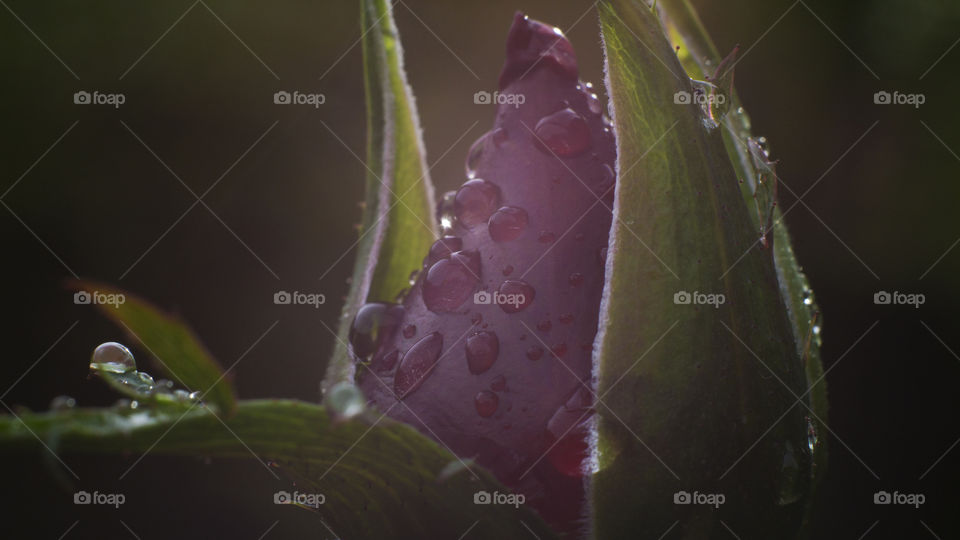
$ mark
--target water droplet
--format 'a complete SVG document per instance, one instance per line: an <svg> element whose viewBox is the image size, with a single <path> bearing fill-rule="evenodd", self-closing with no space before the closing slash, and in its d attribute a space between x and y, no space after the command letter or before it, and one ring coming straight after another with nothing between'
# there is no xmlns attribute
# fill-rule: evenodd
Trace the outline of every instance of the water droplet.
<svg viewBox="0 0 960 540"><path fill-rule="evenodd" d="M352 383L344 381L332 386L325 396L325 403L326 407L337 421L343 421L354 417L363 412L366 407L366 401L361 391Z"/></svg>
<svg viewBox="0 0 960 540"><path fill-rule="evenodd" d="M505 277L511 275L514 270L514 268L512 265L508 265L503 268L502 273Z"/></svg>
<svg viewBox="0 0 960 540"><path fill-rule="evenodd" d="M520 280L506 280L499 287L498 292L502 295L508 295L508 302L503 302L498 304L501 309L507 313L515 313L523 310L533 302L535 295L535 290L531 285L524 281Z"/></svg>
<svg viewBox="0 0 960 540"><path fill-rule="evenodd" d="M815 425L808 415L805 419L807 427L807 439L808 449L812 455L816 450L819 445L819 437Z"/></svg>
<svg viewBox="0 0 960 540"><path fill-rule="evenodd" d="M536 346L531 346L527 349L526 354L527 358L533 361L539 360L543 354L543 348Z"/></svg>
<svg viewBox="0 0 960 540"><path fill-rule="evenodd" d="M154 386L155 382L152 376L145 372L137 372L137 376L139 380L139 382L145 385L150 386Z"/></svg>
<svg viewBox="0 0 960 540"><path fill-rule="evenodd" d="M434 264L428 271L422 287L422 295L424 303L429 310L437 313L454 311L462 305L472 294L480 276L480 254L476 251L462 251L454 253L449 259L441 260Z"/></svg>
<svg viewBox="0 0 960 540"><path fill-rule="evenodd" d="M434 264L439 260L449 258L451 254L462 249L462 239L458 237L448 235L436 240L431 246L429 250L428 255L424 261L424 267L428 268Z"/></svg>
<svg viewBox="0 0 960 540"><path fill-rule="evenodd" d="M506 390L507 384L506 379L504 375L497 375L491 382L490 389L496 392L502 392Z"/></svg>
<svg viewBox="0 0 960 540"><path fill-rule="evenodd" d="M409 339L415 336L417 332L417 328L416 325L408 324L403 329L402 333L404 338Z"/></svg>
<svg viewBox="0 0 960 540"><path fill-rule="evenodd" d="M563 342L552 347L551 350L552 353L555 357L560 358L566 354L567 350L567 345Z"/></svg>
<svg viewBox="0 0 960 540"><path fill-rule="evenodd" d="M584 118L571 109L567 108L542 118L537 124L534 131L539 141L551 152L561 157L568 157L576 155L590 147L591 140L588 126Z"/></svg>
<svg viewBox="0 0 960 540"><path fill-rule="evenodd" d="M136 363L133 355L127 347L121 344L114 342L105 342L94 349L90 363L90 369L103 372L120 374L127 373L136 369Z"/></svg>
<svg viewBox="0 0 960 540"><path fill-rule="evenodd" d="M558 317L559 322L563 324L571 324L574 320L574 315L571 313L566 313L568 314L563 314Z"/></svg>
<svg viewBox="0 0 960 540"><path fill-rule="evenodd" d="M448 191L443 194L442 198L438 201L436 211L436 218L441 226L442 231L445 232L451 229L455 218L454 209L454 204L456 193L456 191Z"/></svg>
<svg viewBox="0 0 960 540"><path fill-rule="evenodd" d="M499 398L495 393L487 390L484 390L477 393L474 399L475 407L478 414L482 417L486 418L492 416L497 410L499 403Z"/></svg>
<svg viewBox="0 0 960 540"><path fill-rule="evenodd" d="M76 406L76 400L69 396L61 395L63 396L58 396L52 399L49 407L51 411L64 411L74 409Z"/></svg>
<svg viewBox="0 0 960 540"><path fill-rule="evenodd" d="M484 148L489 137L489 133L486 133L479 137L471 146L468 153L465 165L465 170L467 178L471 179L475 178L478 164L483 155Z"/></svg>
<svg viewBox="0 0 960 540"><path fill-rule="evenodd" d="M379 350L382 344L389 341L404 315L404 308L396 304L380 302L367 303L359 309L350 328L349 341L356 359L366 361Z"/></svg>
<svg viewBox="0 0 960 540"><path fill-rule="evenodd" d="M548 319L543 320L537 323L537 329L544 332L549 332L552 328L552 322Z"/></svg>
<svg viewBox="0 0 960 540"><path fill-rule="evenodd" d="M571 286L578 287L583 284L585 278L583 274L575 272L570 274L568 280Z"/></svg>
<svg viewBox="0 0 960 540"><path fill-rule="evenodd" d="M454 212L458 222L467 228L471 228L487 221L499 204L499 188L494 184L481 179L474 179L465 183L457 192L454 202Z"/></svg>
<svg viewBox="0 0 960 540"><path fill-rule="evenodd" d="M175 385L172 381L165 379L161 379L156 381L154 385L152 390L153 394L171 394Z"/></svg>
<svg viewBox="0 0 960 540"><path fill-rule="evenodd" d="M480 374L486 372L494 363L497 359L499 352L499 340L495 333L487 331L481 331L467 337L465 344L466 354L469 371L474 374Z"/></svg>
<svg viewBox="0 0 960 540"><path fill-rule="evenodd" d="M426 336L413 345L403 356L394 378L395 391L400 400L417 388L432 371L439 359L443 344L443 337L438 331Z"/></svg>
<svg viewBox="0 0 960 540"><path fill-rule="evenodd" d="M529 219L527 212L521 208L510 206L505 206L498 209L490 218L488 224L488 231L492 240L496 242L505 242L513 240L519 237L527 227Z"/></svg>
<svg viewBox="0 0 960 540"><path fill-rule="evenodd" d="M601 104L596 94L588 90L584 92L586 97L587 105L590 111L594 114L600 114L602 110Z"/></svg>

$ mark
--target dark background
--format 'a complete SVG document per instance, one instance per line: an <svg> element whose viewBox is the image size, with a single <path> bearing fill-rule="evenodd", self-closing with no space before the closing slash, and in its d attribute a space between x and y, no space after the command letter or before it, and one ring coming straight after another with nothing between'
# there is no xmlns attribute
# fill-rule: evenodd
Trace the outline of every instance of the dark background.
<svg viewBox="0 0 960 540"><path fill-rule="evenodd" d="M74 305L62 281L72 275L114 283L188 319L222 363L230 365L250 349L232 372L240 396L319 399L318 385L334 339L319 322L335 325L352 263L363 181L364 128L359 9L353 2L167 2L41 3L16 0L0 8L1 125L0 236L4 251L2 402L44 411L53 395L69 394L84 406L107 405L116 398L97 381L87 379L87 357L96 344L124 337L89 307ZM945 1L732 0L695 3L721 51L742 45L735 82L758 135L768 136L782 181L799 195L821 180L785 218L824 314L823 350L830 400L830 465L816 511L816 538L957 537L960 463L957 385L960 368L956 307L960 300L960 219L960 122L958 90L960 3ZM4 520L31 537L96 537L261 537L297 537L306 533L333 538L314 515L268 504L272 493L290 484L276 481L257 462L230 463L148 457L121 480L114 480L136 459L67 458L82 481L63 487L40 455L3 467L9 497ZM492 108L472 104L474 91L495 89L507 29L516 8L564 28L577 49L583 79L602 82L597 18L588 3L545 1L436 2L405 0L395 8L438 192L463 182L463 159L471 142L492 123ZM126 492L129 502L118 511L72 505L76 488ZM319 309L273 305L272 294L280 289L324 293L328 302ZM872 493L881 490L926 494L922 508L874 506ZM317 109L272 104L277 90L324 93L327 102ZM118 109L72 103L77 90L124 93L128 101ZM873 305L873 294L880 290L925 294L922 307ZM924 93L923 106L874 105L873 92ZM797 199L781 188L781 208L790 208ZM184 184L199 195L214 186L199 205Z"/></svg>

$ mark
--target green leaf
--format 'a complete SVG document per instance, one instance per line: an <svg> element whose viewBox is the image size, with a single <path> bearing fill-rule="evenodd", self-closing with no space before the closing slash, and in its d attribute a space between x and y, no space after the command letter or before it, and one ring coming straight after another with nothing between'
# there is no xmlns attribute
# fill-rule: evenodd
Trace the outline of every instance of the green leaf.
<svg viewBox="0 0 960 540"><path fill-rule="evenodd" d="M333 422L322 406L287 400L241 400L233 417L222 421L211 410L196 406L185 411L165 409L82 409L60 412L23 414L19 417L0 416L0 448L4 453L47 452L41 441L59 455L111 453L137 459L141 454L249 458L254 454L262 463L273 462L295 482L299 493L323 494L325 500L317 510L327 524L343 538L457 538L469 531L476 538L522 538L532 533L544 539L554 537L530 509L498 504L474 506L474 494L479 491L505 491L490 474L476 467L449 475L449 466L456 458L408 426L365 413L349 421ZM264 504L274 504L273 493L263 493Z"/></svg>
<svg viewBox="0 0 960 540"><path fill-rule="evenodd" d="M337 344L330 362L324 384L325 389L341 381L354 381L354 366L346 344L352 318L366 301L392 301L407 287L410 273L420 267L422 257L437 236L433 189L427 168L416 106L404 71L401 45L393 16L391 3L385 0L362 0L361 22L363 34L364 77L367 107L367 158L368 166L365 207L351 289L343 309Z"/></svg>
<svg viewBox="0 0 960 540"><path fill-rule="evenodd" d="M213 404L224 414L229 417L236 405L235 393L231 382L219 365L187 325L173 315L165 313L155 306L129 293L103 284L85 281L73 281L68 284L73 290L95 292L122 297L125 301L112 304L104 303L92 304L104 315L123 329L130 339L140 344L156 361L156 367L168 377L188 389L200 392L206 402Z"/></svg>
<svg viewBox="0 0 960 540"><path fill-rule="evenodd" d="M808 401L814 414L812 418L816 448L814 453L813 490L820 483L826 470L827 456L826 440L816 436L825 432L828 415L828 402L820 351L820 329L823 324L822 315L816 303L812 289L793 251L790 237L779 206L773 211L773 255L782 297L787 308L798 354L804 359L809 393ZM703 78L710 68L719 64L721 57L689 0L666 0L661 3L664 25L668 28L671 42L680 46L678 54L688 74L694 78ZM744 180L741 191L749 207L756 210L752 203L757 183L757 171L751 158L748 142L753 136L750 120L735 90L731 93L733 113L724 118L723 136L737 176ZM763 227L761 216L753 211L755 227ZM808 504L806 520L810 519L813 506Z"/></svg>
<svg viewBox="0 0 960 540"><path fill-rule="evenodd" d="M618 182L598 345L598 468L591 485L595 533L599 538L659 536L675 525L683 538L730 534L727 527L740 537L795 537L809 492L811 457L807 445L806 409L796 400L806 392L807 384L770 250L758 247L759 231L739 185L720 130L710 128L697 104L675 104L675 93L694 89L655 14L641 2L618 0L600 3L608 88L618 144ZM678 492L724 495L724 501L718 508L702 504L674 504ZM719 306L683 304L683 293L725 296Z"/></svg>

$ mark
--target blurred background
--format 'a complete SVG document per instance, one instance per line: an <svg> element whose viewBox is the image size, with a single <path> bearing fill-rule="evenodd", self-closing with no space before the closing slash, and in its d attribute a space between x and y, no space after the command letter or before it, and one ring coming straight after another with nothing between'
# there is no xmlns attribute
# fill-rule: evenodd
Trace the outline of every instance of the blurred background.
<svg viewBox="0 0 960 540"><path fill-rule="evenodd" d="M101 382L87 379L87 358L96 344L125 337L63 287L64 279L78 277L113 283L187 319L223 365L237 364L231 373L242 398L285 397L314 401L334 337L320 324L335 325L352 267L363 188L365 129L358 5L350 1L82 3L3 0L0 12L0 67L5 75L0 95L0 204L5 314L0 386L4 404L45 411L54 395L72 395L81 406L110 405L116 398ZM960 4L943 0L729 0L722 2L693 1L721 51L741 45L735 83L757 133L768 138L781 180L803 198L785 217L824 315L822 355L828 370L830 466L819 499L814 538L949 538L960 534L958 515L960 339L957 310L960 299L960 117L956 95L960 62ZM3 468L6 484L19 490L3 513L31 537L261 537L334 536L311 514L265 504L274 491L286 488L253 461L239 463L147 457L122 480L113 480L136 459L69 458L69 464L86 482L66 485L42 455ZM512 14L517 9L563 28L577 49L583 80L603 82L597 19L591 3L523 0L460 3L404 0L394 6L438 193L464 181L463 161L470 144L493 122L493 108L472 103L475 91L494 90ZM118 510L73 506L72 491L85 488L126 492L129 503ZM925 494L921 508L873 505L877 490ZM321 307L273 305L278 290L325 294ZM924 294L921 307L873 304L877 291ZM323 105L275 105L277 91L324 94ZM925 95L922 106L873 103L877 91ZM74 104L78 92L124 95L123 105ZM797 198L781 188L781 208L793 207Z"/></svg>

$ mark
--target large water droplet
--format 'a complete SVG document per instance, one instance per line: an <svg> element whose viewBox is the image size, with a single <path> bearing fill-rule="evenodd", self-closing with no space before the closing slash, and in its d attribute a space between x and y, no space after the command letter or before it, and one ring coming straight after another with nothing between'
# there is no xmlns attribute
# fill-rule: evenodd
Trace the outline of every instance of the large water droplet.
<svg viewBox="0 0 960 540"><path fill-rule="evenodd" d="M495 333L488 331L481 331L467 337L465 344L467 362L470 372L474 374L480 374L490 369L497 359L499 352L499 340Z"/></svg>
<svg viewBox="0 0 960 540"><path fill-rule="evenodd" d="M490 218L488 224L488 229L491 239L497 242L505 242L513 240L519 237L524 231L528 225L529 219L527 212L521 208L510 206L504 206L497 210Z"/></svg>
<svg viewBox="0 0 960 540"><path fill-rule="evenodd" d="M492 416L497 410L499 402L499 398L493 391L484 390L477 393L474 399L474 402L477 413L482 417L486 418Z"/></svg>
<svg viewBox="0 0 960 540"><path fill-rule="evenodd" d="M336 420L341 421L349 419L358 415L363 412L366 406L366 401L361 391L353 384L344 380L330 388L325 397L325 404L328 411L333 415Z"/></svg>
<svg viewBox="0 0 960 540"><path fill-rule="evenodd" d="M569 157L580 153L590 147L591 140L588 126L584 118L571 109L566 108L541 119L537 124L534 131L539 141L554 154L563 157Z"/></svg>
<svg viewBox="0 0 960 540"><path fill-rule="evenodd" d="M498 303L499 307L506 313L515 313L523 310L533 302L535 295L535 289L527 282L520 280L506 280L500 286L498 290L499 294L507 298L502 298Z"/></svg>
<svg viewBox="0 0 960 540"><path fill-rule="evenodd" d="M404 308L396 304L380 302L367 303L359 309L349 331L349 341L354 354L357 360L366 361L379 350L382 344L390 340L404 316Z"/></svg>
<svg viewBox="0 0 960 540"><path fill-rule="evenodd" d="M136 363L133 355L127 347L121 344L114 342L107 342L96 347L92 354L90 364L90 369L103 372L120 374L127 373L136 369Z"/></svg>
<svg viewBox="0 0 960 540"><path fill-rule="evenodd" d="M458 237L449 235L442 237L434 242L428 251L428 255L424 261L424 267L428 268L434 264L439 260L449 258L453 253L462 249L462 239Z"/></svg>
<svg viewBox="0 0 960 540"><path fill-rule="evenodd" d="M461 251L455 253L448 259L441 260L434 264L428 271L422 287L422 296L424 303L429 310L438 313L455 311L472 295L480 276L480 257L478 251Z"/></svg>
<svg viewBox="0 0 960 540"><path fill-rule="evenodd" d="M474 179L465 183L457 192L454 202L454 211L458 222L467 228L471 228L488 220L499 204L499 188L494 184L482 179Z"/></svg>
<svg viewBox="0 0 960 540"><path fill-rule="evenodd" d="M438 331L426 336L413 345L403 356L394 378L394 384L397 397L401 399L420 386L420 385L432 371L439 359L443 344L443 337Z"/></svg>

